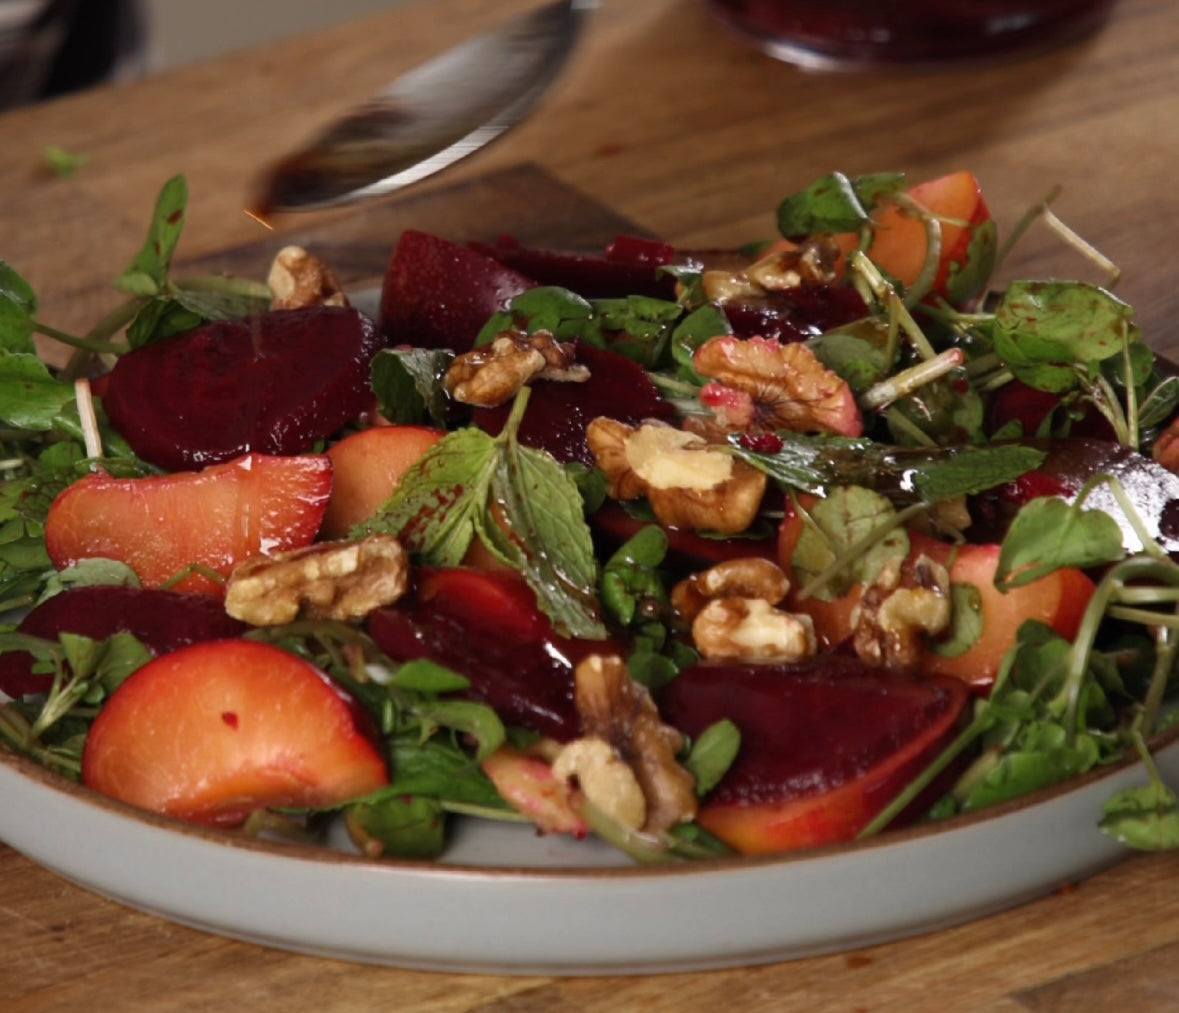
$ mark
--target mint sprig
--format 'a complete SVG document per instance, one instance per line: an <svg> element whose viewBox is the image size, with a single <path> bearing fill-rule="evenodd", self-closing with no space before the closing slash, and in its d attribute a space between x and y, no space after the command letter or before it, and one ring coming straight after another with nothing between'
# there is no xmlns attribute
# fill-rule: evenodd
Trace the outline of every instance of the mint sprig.
<svg viewBox="0 0 1179 1013"><path fill-rule="evenodd" d="M382 533L396 535L421 562L442 566L459 566L476 537L504 563L519 571L536 594L539 606L562 635L586 639L604 639L606 634L597 597L597 566L590 532L584 518L584 503L574 478L548 453L521 445L515 436L530 394L527 386L519 393L505 429L495 438L474 427L450 432L403 476L393 497L374 517L355 528L354 536Z"/></svg>

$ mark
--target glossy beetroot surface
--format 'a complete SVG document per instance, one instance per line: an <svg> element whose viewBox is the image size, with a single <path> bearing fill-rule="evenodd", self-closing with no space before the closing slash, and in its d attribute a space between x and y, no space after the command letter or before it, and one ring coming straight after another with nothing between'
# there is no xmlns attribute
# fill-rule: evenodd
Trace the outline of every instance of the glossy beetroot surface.
<svg viewBox="0 0 1179 1013"><path fill-rule="evenodd" d="M202 595L110 585L71 588L45 601L30 611L18 625L18 632L47 639L54 639L64 631L103 640L119 631L131 633L157 654L163 654L189 644L241 635L248 627L227 614L220 599ZM12 697L48 691L52 675L32 672L32 655L22 651L0 653L0 690Z"/></svg>
<svg viewBox="0 0 1179 1013"><path fill-rule="evenodd" d="M381 330L389 344L452 350L459 353L469 350L487 319L507 306L513 297L535 286L534 281L482 252L418 231L404 231L393 253L383 281L380 308Z"/></svg>
<svg viewBox="0 0 1179 1013"><path fill-rule="evenodd" d="M710 803L753 806L824 794L860 778L933 728L953 721L966 705L968 691L956 680L923 680L867 667L853 657L827 655L794 665L700 664L682 671L659 695L664 719L693 737L721 718L731 719L741 731L742 745L736 761L708 799Z"/></svg>
<svg viewBox="0 0 1179 1013"><path fill-rule="evenodd" d="M209 324L187 333L151 343L124 355L111 373L104 404L112 423L140 457L168 470L190 469L223 462L251 451L279 455L303 453L362 413L371 404L370 361L383 344L372 321L354 308L324 307L278 311L243 319Z"/></svg>
<svg viewBox="0 0 1179 1013"><path fill-rule="evenodd" d="M516 573L457 569L421 572L415 597L371 614L368 630L380 647L396 661L428 658L470 679L469 696L489 704L508 722L564 741L576 737L580 728L573 697L573 675L576 664L589 653L612 649L610 644L568 640L557 635L549 622L537 608L533 593Z"/></svg>
<svg viewBox="0 0 1179 1013"><path fill-rule="evenodd" d="M529 402L518 432L521 444L547 451L562 463L577 462L593 467L594 459L586 444L585 431L590 422L602 415L630 425L637 425L647 418L668 418L672 411L639 365L616 353L582 344L577 351L577 360L588 367L591 376L583 383L558 382L542 380L533 382ZM496 408L475 410L473 423L493 435L501 432L511 410L511 403Z"/></svg>

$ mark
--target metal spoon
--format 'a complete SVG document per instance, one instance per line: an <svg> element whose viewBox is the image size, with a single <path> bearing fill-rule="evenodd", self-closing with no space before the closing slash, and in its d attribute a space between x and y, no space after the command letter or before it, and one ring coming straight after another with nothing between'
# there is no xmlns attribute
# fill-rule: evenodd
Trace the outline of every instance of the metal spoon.
<svg viewBox="0 0 1179 1013"><path fill-rule="evenodd" d="M429 176L486 145L527 115L563 67L577 40L585 14L597 5L597 0L561 0L509 21L495 30L454 47L395 80L369 102L343 117L304 148L281 159L265 176L253 209L262 218L276 212L323 208L383 195Z"/></svg>

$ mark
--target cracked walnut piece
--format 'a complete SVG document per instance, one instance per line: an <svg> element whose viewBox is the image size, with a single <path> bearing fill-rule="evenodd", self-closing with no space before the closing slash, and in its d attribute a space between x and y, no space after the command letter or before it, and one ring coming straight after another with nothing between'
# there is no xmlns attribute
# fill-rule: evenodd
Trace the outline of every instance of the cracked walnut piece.
<svg viewBox="0 0 1179 1013"><path fill-rule="evenodd" d="M767 485L765 474L698 436L650 419L636 429L611 418L594 419L586 429L587 445L608 482L611 497L622 500L646 496L655 516L665 527L710 530L722 534L737 534L747 529L756 517Z"/></svg>
<svg viewBox="0 0 1179 1013"><path fill-rule="evenodd" d="M696 648L704 658L764 662L796 661L815 654L818 644L810 616L793 614L775 607L789 591L789 582L781 568L767 559L750 557L722 562L677 584L671 592L671 604L683 618L692 622L692 635Z"/></svg>
<svg viewBox="0 0 1179 1013"><path fill-rule="evenodd" d="M661 832L694 818L698 807L694 778L676 759L685 742L679 731L663 723L647 690L630 678L623 660L617 656L590 655L575 670L575 700L582 724L583 736L565 745L554 761L553 772L575 777L587 800L623 825L653 833ZM631 783L641 789L641 812ZM615 764L629 768L630 777Z"/></svg>
<svg viewBox="0 0 1179 1013"><path fill-rule="evenodd" d="M376 535L357 541L321 543L269 557L254 557L235 568L226 587L225 608L229 615L256 626L286 624L300 617L344 621L361 618L403 596L409 583L409 558L398 540L388 536Z"/></svg>
<svg viewBox="0 0 1179 1013"><path fill-rule="evenodd" d="M296 309L320 305L333 306L348 306L348 301L337 279L324 261L300 247L291 245L283 248L275 255L268 276L267 283L272 293L271 310Z"/></svg>
<svg viewBox="0 0 1179 1013"><path fill-rule="evenodd" d="M866 663L902 670L914 667L920 658L924 635L933 636L945 631L950 623L952 611L949 574L944 566L923 555L904 574L895 567L887 569L864 592L853 614L853 644L856 654Z"/></svg>
<svg viewBox="0 0 1179 1013"><path fill-rule="evenodd" d="M490 344L459 355L452 362L444 378L444 386L451 397L462 403L478 407L491 408L504 404L533 378L565 382L585 382L590 376L587 366L575 362L575 346L571 343L557 343L550 333L542 331L530 336L522 332L511 330L502 332Z"/></svg>

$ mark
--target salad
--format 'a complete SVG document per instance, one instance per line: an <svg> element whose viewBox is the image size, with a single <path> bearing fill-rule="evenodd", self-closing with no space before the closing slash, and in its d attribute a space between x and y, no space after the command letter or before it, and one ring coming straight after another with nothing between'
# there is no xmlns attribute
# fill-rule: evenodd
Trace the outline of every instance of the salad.
<svg viewBox="0 0 1179 1013"><path fill-rule="evenodd" d="M949 819L1137 756L1148 780L1093 815L1107 832L1140 849L1179 846L1179 803L1154 766L1149 745L1172 721L1179 592L1179 381L1141 338L1130 307L1110 293L1117 272L1039 201L1003 243L975 176L962 172L913 186L899 174L823 177L777 207L778 237L741 250L683 251L658 241L622 236L602 255L526 249L510 238L468 245L410 230L396 242L373 317L357 310L313 250L283 249L264 280L172 277L188 194L182 176L162 187L144 246L114 285L127 299L84 336L55 330L17 269L0 261L0 408L4 443L0 531L0 743L115 799L193 823L306 838L338 818L365 855L431 858L443 853L454 814L531 824L544 833L600 836L642 862L782 851L865 837L908 821ZM993 292L989 284L1016 239L1039 221L1109 274L1107 283L1021 279ZM37 335L71 351L53 366L37 355Z"/></svg>

